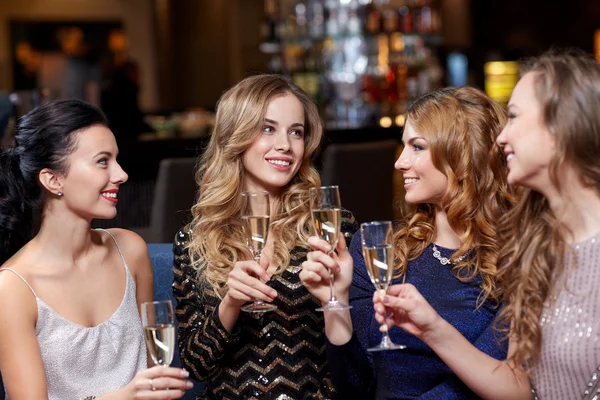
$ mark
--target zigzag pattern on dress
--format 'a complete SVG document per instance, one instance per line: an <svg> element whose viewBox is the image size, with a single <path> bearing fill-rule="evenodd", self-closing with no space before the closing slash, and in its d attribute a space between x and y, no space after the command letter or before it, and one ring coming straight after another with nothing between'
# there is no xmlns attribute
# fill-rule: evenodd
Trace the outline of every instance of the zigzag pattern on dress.
<svg viewBox="0 0 600 400"><path fill-rule="evenodd" d="M179 343L183 365L196 379L208 381L209 398L224 399L334 399L335 395L326 361L326 344L324 330L323 313L315 311L320 305L302 284L299 278L300 266L306 258L306 249L296 248L292 250L290 265L282 274L273 278L268 284L279 293L274 302L278 307L276 311L259 314L241 313L233 332L227 332L219 321L217 308L220 300L216 293L197 276L197 272L190 264L186 249L189 242L189 233L179 231L174 248L175 257L173 290L177 301L176 313L179 321ZM353 216L347 212L343 212L342 232L351 232L347 237L349 241L357 226Z"/></svg>

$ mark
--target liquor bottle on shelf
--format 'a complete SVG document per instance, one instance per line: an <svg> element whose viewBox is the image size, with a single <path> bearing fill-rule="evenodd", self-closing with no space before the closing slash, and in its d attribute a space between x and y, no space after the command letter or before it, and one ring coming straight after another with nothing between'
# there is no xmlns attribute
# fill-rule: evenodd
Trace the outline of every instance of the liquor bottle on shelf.
<svg viewBox="0 0 600 400"><path fill-rule="evenodd" d="M404 110L409 102L422 93L440 87L442 72L437 56L437 47L442 44L440 33L440 0L264 0L277 3L275 34L267 33L281 43L281 51L270 58L269 69L289 74L316 102L327 127L346 128L369 124L384 126L402 126Z"/></svg>
<svg viewBox="0 0 600 400"><path fill-rule="evenodd" d="M307 12L307 18L309 22L309 37L313 40L318 40L323 38L325 34L325 15L324 4L319 0L310 0Z"/></svg>

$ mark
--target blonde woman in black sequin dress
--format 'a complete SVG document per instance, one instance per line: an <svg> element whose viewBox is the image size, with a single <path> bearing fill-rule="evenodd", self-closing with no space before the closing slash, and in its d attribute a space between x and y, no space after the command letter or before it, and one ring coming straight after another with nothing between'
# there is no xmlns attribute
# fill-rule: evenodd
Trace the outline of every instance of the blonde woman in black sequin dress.
<svg viewBox="0 0 600 400"><path fill-rule="evenodd" d="M192 210L194 220L177 234L175 245L174 286L179 324L179 343L182 361L194 378L207 381L208 397L218 399L333 399L335 395L326 361L323 314L314 310L321 305L304 287L299 278L300 266L306 258L308 237L311 233L310 221L309 188L320 185L320 179L310 160L322 139L322 128L316 107L306 94L288 79L277 75L261 75L246 78L224 94L218 104L215 128L207 150L201 159L197 179L201 195ZM260 264L253 261L243 231L240 215L241 202L240 195L242 191L267 191L271 201L270 231ZM279 307L274 311L258 314L241 312L241 306L255 299L272 303ZM356 228L353 216L344 211L342 229L349 241Z"/></svg>

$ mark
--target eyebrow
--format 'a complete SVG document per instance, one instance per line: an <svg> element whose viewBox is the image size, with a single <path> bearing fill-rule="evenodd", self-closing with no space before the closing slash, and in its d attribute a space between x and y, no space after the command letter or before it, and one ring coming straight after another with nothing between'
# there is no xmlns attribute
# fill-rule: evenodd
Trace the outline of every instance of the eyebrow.
<svg viewBox="0 0 600 400"><path fill-rule="evenodd" d="M102 151L95 154L93 158L97 157L101 155L105 155L109 157L113 156L112 155L112 153L108 151Z"/></svg>
<svg viewBox="0 0 600 400"><path fill-rule="evenodd" d="M278 122L267 118L265 118L264 121L274 125L278 125ZM300 123L294 123L290 126L293 127L300 127L304 128L304 124Z"/></svg>
<svg viewBox="0 0 600 400"><path fill-rule="evenodd" d="M421 139L427 141L424 137L416 136L418 137L414 137L408 140L408 144L411 144L415 142L416 140ZM406 144L402 139L401 143L404 147Z"/></svg>

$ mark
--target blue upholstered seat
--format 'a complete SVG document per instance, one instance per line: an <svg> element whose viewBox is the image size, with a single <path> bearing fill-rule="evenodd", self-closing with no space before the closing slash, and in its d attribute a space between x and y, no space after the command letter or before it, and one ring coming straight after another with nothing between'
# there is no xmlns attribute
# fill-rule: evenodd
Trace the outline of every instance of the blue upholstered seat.
<svg viewBox="0 0 600 400"><path fill-rule="evenodd" d="M171 300L175 307L175 300L173 296L172 286L173 278L173 259L172 244L162 243L157 244L148 244L148 248L152 264L154 276L154 300ZM187 400L195 399L198 395L204 392L204 383L194 381L194 388L188 390L183 398ZM176 350L172 364L172 366L181 367L181 362L178 349Z"/></svg>

